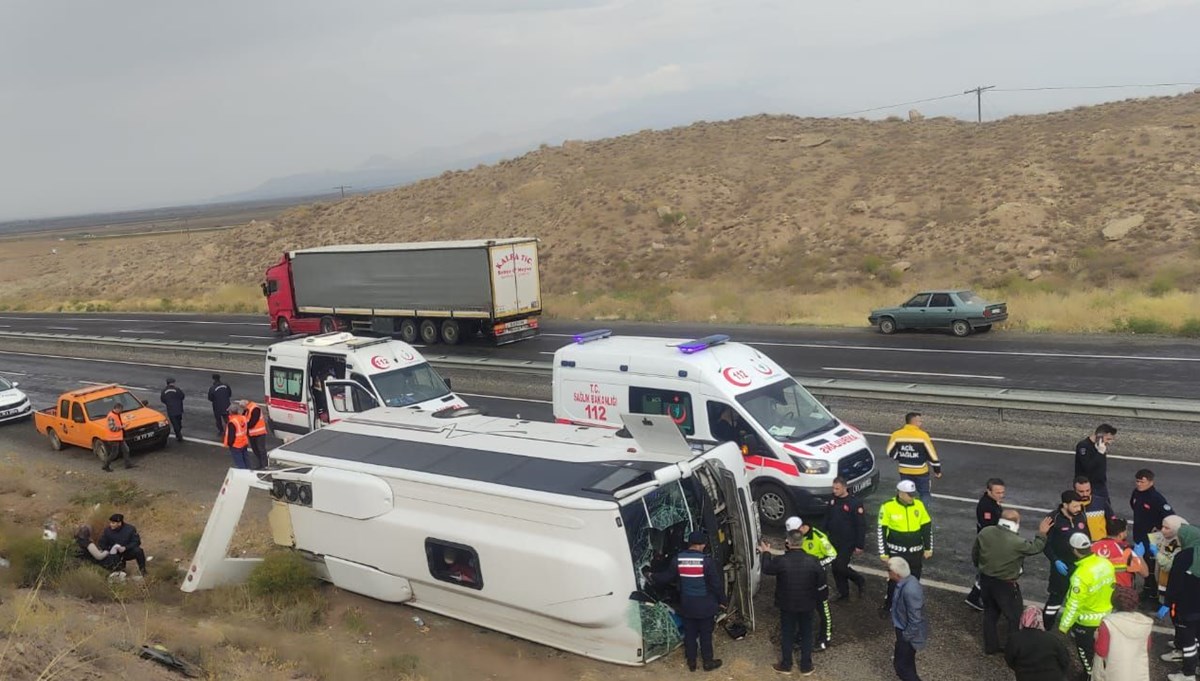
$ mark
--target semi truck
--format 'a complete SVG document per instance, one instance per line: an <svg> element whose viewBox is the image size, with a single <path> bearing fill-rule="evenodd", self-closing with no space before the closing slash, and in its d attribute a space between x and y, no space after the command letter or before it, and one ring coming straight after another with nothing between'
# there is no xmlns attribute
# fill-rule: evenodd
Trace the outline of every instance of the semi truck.
<svg viewBox="0 0 1200 681"><path fill-rule="evenodd" d="M327 333L345 330L397 336L408 343L455 345L478 334L502 344L538 336L541 299L537 240L532 238L501 239L385 244L341 245L286 251L278 263L268 268L262 285L272 329L284 336L305 333Z"/></svg>

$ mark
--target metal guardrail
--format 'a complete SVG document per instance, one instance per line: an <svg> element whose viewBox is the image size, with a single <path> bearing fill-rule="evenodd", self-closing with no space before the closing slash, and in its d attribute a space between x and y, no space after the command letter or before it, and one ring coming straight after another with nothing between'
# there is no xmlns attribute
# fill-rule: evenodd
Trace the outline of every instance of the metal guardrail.
<svg viewBox="0 0 1200 681"><path fill-rule="evenodd" d="M873 381L795 376L808 390L818 396L928 403L1007 410L1016 410L1200 422L1200 400L1028 390L970 386ZM0 340L51 342L121 348L128 350L140 348L201 354L253 357L264 354L266 347L257 345L139 338L83 336L63 334L0 332ZM426 359L437 368L517 373L547 376L553 371L551 362L425 354Z"/></svg>

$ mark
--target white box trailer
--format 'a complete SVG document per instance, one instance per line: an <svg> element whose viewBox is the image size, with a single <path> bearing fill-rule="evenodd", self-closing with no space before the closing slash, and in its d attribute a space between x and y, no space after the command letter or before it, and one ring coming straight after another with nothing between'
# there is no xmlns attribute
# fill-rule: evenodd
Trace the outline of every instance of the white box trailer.
<svg viewBox="0 0 1200 681"><path fill-rule="evenodd" d="M753 627L753 596L759 581L758 527L739 450L729 443L696 453L667 417L631 416L622 435L611 430L487 417L470 408L437 414L382 408L345 419L272 451L269 472L229 470L182 588L189 592L244 580L257 560L227 558L228 547L250 488L269 492L273 499L269 520L276 543L304 553L323 578L344 589L386 601L407 604L574 653L614 663L640 665L667 654L681 639L669 609L678 592L651 584L642 574L643 568L659 569L681 549L688 533L699 529L710 537L710 550L725 574L733 621Z"/></svg>
<svg viewBox="0 0 1200 681"><path fill-rule="evenodd" d="M573 342L558 349L553 358L553 410L558 422L619 428L622 413L670 414L688 440L703 445L732 440L745 450L744 460L763 523L780 528L788 516L823 515L834 478L843 477L853 495L870 495L880 480L871 449L862 433L833 415L778 364L751 346L732 342L726 334L691 340L613 335L608 329L575 335Z"/></svg>

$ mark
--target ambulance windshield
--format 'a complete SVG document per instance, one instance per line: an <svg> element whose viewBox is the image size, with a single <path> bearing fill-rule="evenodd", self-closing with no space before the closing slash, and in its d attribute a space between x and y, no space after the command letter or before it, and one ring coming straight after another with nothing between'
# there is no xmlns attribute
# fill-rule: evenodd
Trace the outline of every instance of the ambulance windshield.
<svg viewBox="0 0 1200 681"><path fill-rule="evenodd" d="M370 380L374 385L385 405L389 407L403 407L424 402L447 395L451 390L427 362L407 367L377 374L371 375Z"/></svg>
<svg viewBox="0 0 1200 681"><path fill-rule="evenodd" d="M795 442L833 427L837 423L829 412L809 393L792 378L789 377L776 383L739 395L737 400L766 433L776 440L782 442Z"/></svg>

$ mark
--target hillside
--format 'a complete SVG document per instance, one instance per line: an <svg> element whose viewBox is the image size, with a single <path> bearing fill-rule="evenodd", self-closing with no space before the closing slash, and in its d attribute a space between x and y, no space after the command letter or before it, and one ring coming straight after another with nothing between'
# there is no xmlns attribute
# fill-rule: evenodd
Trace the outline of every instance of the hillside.
<svg viewBox="0 0 1200 681"><path fill-rule="evenodd" d="M755 306L838 290L846 295L825 302L891 301L916 284L973 285L1009 293L1107 288L1145 290L1159 297L1200 284L1200 93L1174 97L1126 101L1037 116L1014 117L981 125L948 119L868 121L766 115L543 148L518 158L441 176L383 193L298 208L269 223L257 222L223 234L192 235L189 242L162 238L122 245L92 244L87 266L64 276L60 256L33 254L0 276L8 306L86 300L138 306L209 300L223 284L244 292L285 249L337 243L532 236L543 239L543 279L548 299L566 313L705 319L714 316L751 321L793 321L807 318L803 309L763 318Z"/></svg>

